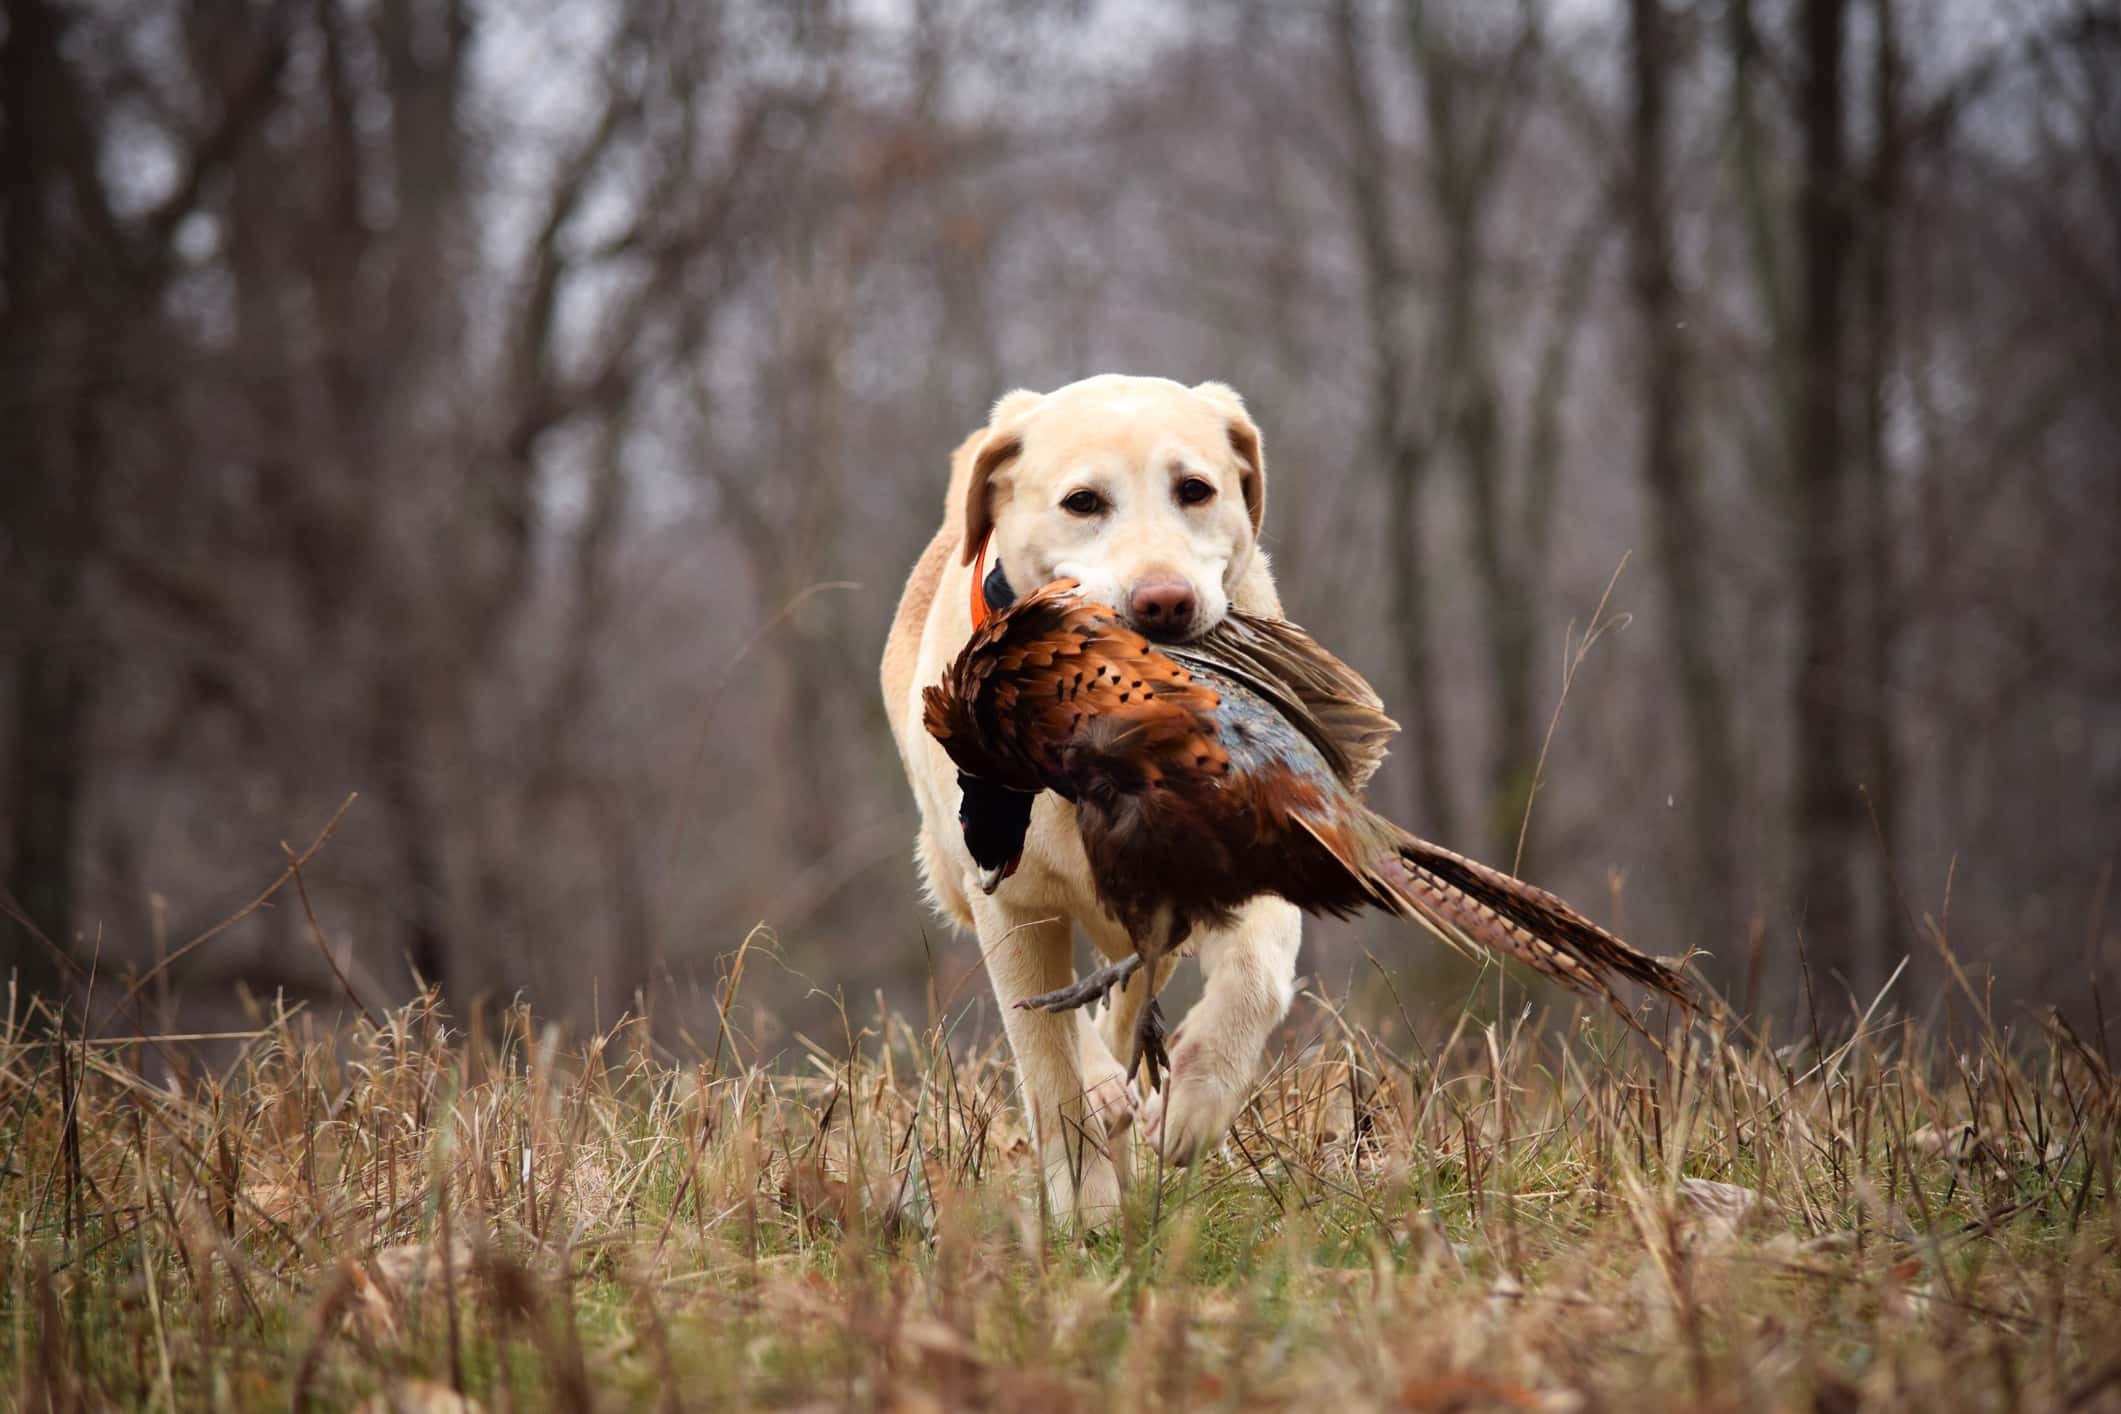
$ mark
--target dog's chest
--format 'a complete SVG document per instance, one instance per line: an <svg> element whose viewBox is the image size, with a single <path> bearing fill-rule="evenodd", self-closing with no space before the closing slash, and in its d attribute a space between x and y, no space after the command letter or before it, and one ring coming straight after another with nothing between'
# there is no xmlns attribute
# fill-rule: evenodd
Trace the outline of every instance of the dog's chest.
<svg viewBox="0 0 2121 1414"><path fill-rule="evenodd" d="M1020 869L1001 888L1017 906L1045 908L1084 921L1107 916L1099 898L1078 825L1075 806L1050 791L1037 797Z"/></svg>

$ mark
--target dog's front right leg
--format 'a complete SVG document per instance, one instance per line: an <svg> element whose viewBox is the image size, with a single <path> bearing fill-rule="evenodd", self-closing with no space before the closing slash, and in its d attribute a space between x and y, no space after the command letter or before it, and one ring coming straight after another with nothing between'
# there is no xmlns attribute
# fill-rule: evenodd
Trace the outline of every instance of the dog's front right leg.
<svg viewBox="0 0 2121 1414"><path fill-rule="evenodd" d="M1096 1100L1086 1093L1078 1043L1080 1021L1072 1014L1018 1008L1019 1001L1063 986L1073 979L1071 920L1046 911L1016 908L974 891L973 904L985 964L1000 1007L1049 1201L1057 1217L1074 1216L1089 1226L1111 1221L1117 1216L1120 1188L1111 1135Z"/></svg>

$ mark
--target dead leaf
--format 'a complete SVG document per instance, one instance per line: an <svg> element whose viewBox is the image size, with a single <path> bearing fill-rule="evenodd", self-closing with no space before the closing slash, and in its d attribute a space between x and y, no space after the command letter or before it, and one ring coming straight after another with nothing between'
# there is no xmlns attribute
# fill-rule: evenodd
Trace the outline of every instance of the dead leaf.
<svg viewBox="0 0 2121 1414"><path fill-rule="evenodd" d="M430 1244L406 1243L380 1249L371 1260L371 1267L375 1275L396 1300L408 1300L428 1283L440 1281L443 1267L439 1255ZM469 1241L456 1237L450 1245L450 1276L461 1285L468 1280L473 1254Z"/></svg>
<svg viewBox="0 0 2121 1414"><path fill-rule="evenodd" d="M269 1181L259 1181L244 1185L241 1191L244 1201L243 1210L248 1216L282 1224L290 1222L298 1215L304 1199L303 1190L296 1186Z"/></svg>
<svg viewBox="0 0 2121 1414"><path fill-rule="evenodd" d="M1714 1240L1730 1240L1749 1225L1767 1220L1778 1211L1777 1205L1756 1190L1739 1185L1692 1177L1679 1180L1678 1191L1688 1210L1688 1225L1700 1234Z"/></svg>
<svg viewBox="0 0 2121 1414"><path fill-rule="evenodd" d="M781 1205L814 1233L827 1228L844 1228L864 1219L872 1227L888 1234L929 1231L931 1225L916 1183L904 1182L901 1173L873 1174L865 1192L830 1174L814 1159L796 1165L780 1190Z"/></svg>
<svg viewBox="0 0 2121 1414"><path fill-rule="evenodd" d="M398 1325L392 1301L379 1284L362 1268L349 1265L347 1276L352 1291L341 1323L373 1343L394 1341L398 1333Z"/></svg>
<svg viewBox="0 0 2121 1414"><path fill-rule="evenodd" d="M1908 1133L1907 1146L1916 1153L1932 1156L1943 1154L1955 1155L1960 1151L1971 1131L1963 1125L1947 1129L1933 1124L1925 1124Z"/></svg>
<svg viewBox="0 0 2121 1414"><path fill-rule="evenodd" d="M458 1394L448 1387L431 1381L413 1379L398 1382L385 1391L371 1396L356 1407L356 1414L475 1414L483 1408L477 1401Z"/></svg>
<svg viewBox="0 0 2121 1414"><path fill-rule="evenodd" d="M966 1359L974 1358L970 1343L963 1334L943 1322L929 1318L915 1318L905 1322L900 1328L900 1336L909 1348L931 1355L944 1355Z"/></svg>
<svg viewBox="0 0 2121 1414"><path fill-rule="evenodd" d="M848 1186L844 1181L827 1175L817 1161L811 1160L797 1164L782 1185L779 1196L782 1206L814 1234L827 1228L845 1226L854 1213L851 1207Z"/></svg>
<svg viewBox="0 0 2121 1414"><path fill-rule="evenodd" d="M1413 1378L1402 1384L1397 1407L1437 1414L1458 1414L1497 1407L1562 1414L1582 1407L1582 1397L1566 1390L1546 1394L1508 1381L1461 1373L1428 1378Z"/></svg>

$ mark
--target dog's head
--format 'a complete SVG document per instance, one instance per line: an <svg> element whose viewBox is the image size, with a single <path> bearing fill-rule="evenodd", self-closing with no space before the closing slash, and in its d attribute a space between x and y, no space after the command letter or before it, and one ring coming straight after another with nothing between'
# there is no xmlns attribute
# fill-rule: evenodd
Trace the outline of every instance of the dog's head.
<svg viewBox="0 0 2121 1414"><path fill-rule="evenodd" d="M1163 379L1105 375L1074 383L1048 395L1015 391L996 404L989 427L971 441L962 501L962 554L969 564L992 535L989 551L1019 592L1061 577L1077 579L1088 597L1114 605L1143 634L1162 641L1187 641L1218 625L1254 556L1266 495L1260 435L1235 391L1215 382L1188 387Z"/></svg>

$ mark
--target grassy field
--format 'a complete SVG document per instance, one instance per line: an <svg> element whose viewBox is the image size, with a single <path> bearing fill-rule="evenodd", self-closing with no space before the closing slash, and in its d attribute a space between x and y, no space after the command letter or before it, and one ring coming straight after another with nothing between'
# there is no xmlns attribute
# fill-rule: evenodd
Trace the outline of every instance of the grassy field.
<svg viewBox="0 0 2121 1414"><path fill-rule="evenodd" d="M1224 1152L1184 1173L1138 1161L1123 1223L1087 1237L1041 1211L1004 1053L949 1029L876 1016L768 1071L714 1038L676 1057L634 1024L570 1043L520 1009L459 1028L425 1005L331 1031L302 1016L272 1018L222 1071L151 1084L187 1042L56 1039L49 1018L17 1005L0 1047L3 1388L24 1407L528 1409L782 1407L1626 1409L2121 1408L2121 1201L2115 1193L2118 1093L2102 1048L2034 1015L2006 1034L1963 988L1959 1044L1899 1022L1764 1038L1702 1022L1658 1052L1612 1022L1461 1024L1447 1045L1426 1049L1307 998Z"/></svg>

